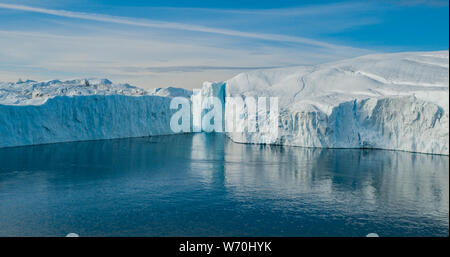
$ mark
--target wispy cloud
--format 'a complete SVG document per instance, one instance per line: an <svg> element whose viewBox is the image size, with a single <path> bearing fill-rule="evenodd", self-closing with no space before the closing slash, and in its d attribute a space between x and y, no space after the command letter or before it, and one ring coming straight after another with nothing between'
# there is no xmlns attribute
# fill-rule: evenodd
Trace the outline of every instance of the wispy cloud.
<svg viewBox="0 0 450 257"><path fill-rule="evenodd" d="M0 18L0 80L33 79L68 79L76 77L106 77L119 82L126 82L147 88L171 86L190 88L198 87L205 80L225 80L243 71L322 63L366 54L374 51L346 46L340 43L331 43L316 34L307 34L311 31L321 30L330 32L330 28L359 26L365 22L361 17L357 19L349 18L343 21L338 17L360 10L368 10L373 7L358 3L343 3L285 9L245 10L233 10L149 7L142 12L145 19L135 18L136 8L131 8L128 13L117 7L116 11L108 9L108 15L87 12L82 8L71 11L59 9L62 5L47 4L45 8L26 4L0 3L0 7L7 15ZM302 19L292 22L291 17L302 17ZM267 26L277 22L283 22L271 28ZM308 20L312 20L316 24L312 27ZM331 14L338 15L330 20ZM294 27L286 27L285 22Z"/></svg>
<svg viewBox="0 0 450 257"><path fill-rule="evenodd" d="M228 9L206 8L193 8L185 7L181 8L177 7L157 7L151 8L157 10L168 10L177 11L175 10L191 11L221 13L253 15L278 16L314 16L331 14L352 12L357 11L369 11L380 7L379 5L370 2L344 2L308 5L300 7L280 8L256 9Z"/></svg>
<svg viewBox="0 0 450 257"><path fill-rule="evenodd" d="M235 43L240 47L223 47L221 38L215 39L209 36L197 38L195 42L179 35L155 40L152 33L137 36L131 31L121 32L114 34L109 31L96 30L95 33L66 35L54 34L38 31L5 31L0 31L0 80L35 79L68 79L76 77L106 77L119 82L127 82L144 87L158 87L173 86L189 88L198 87L204 80L225 80L241 72L253 69L262 69L330 61L345 57L349 57L361 54L351 51L311 50L307 48L281 47L270 45L242 45L242 39Z"/></svg>
<svg viewBox="0 0 450 257"><path fill-rule="evenodd" d="M77 12L61 10L48 9L22 5L0 3L0 8L39 13L64 17L111 23L143 27L165 29L182 30L218 34L230 36L249 38L264 40L295 43L311 45L322 47L336 49L345 48L347 47L303 37L282 35L276 34L256 33L227 29L214 28L189 24L160 21L144 19L135 19L115 16L103 15L91 13Z"/></svg>
<svg viewBox="0 0 450 257"><path fill-rule="evenodd" d="M121 69L125 71L135 72L137 71L162 72L166 73L175 72L195 72L208 71L225 70L234 71L232 70L242 71L249 70L270 69L279 68L293 66L293 65L266 66L216 66L194 65L190 65L188 66L164 66L142 67L122 67Z"/></svg>
<svg viewBox="0 0 450 257"><path fill-rule="evenodd" d="M404 6L415 6L417 5L434 6L440 7L445 6L449 6L449 1L447 0L385 0L382 2L387 2L387 3L399 5Z"/></svg>

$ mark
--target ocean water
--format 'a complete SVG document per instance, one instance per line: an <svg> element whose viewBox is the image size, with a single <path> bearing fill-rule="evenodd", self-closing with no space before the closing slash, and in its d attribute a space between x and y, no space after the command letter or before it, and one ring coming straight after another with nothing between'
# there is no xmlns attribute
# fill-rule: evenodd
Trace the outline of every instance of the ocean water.
<svg viewBox="0 0 450 257"><path fill-rule="evenodd" d="M0 149L0 236L64 236L71 232L86 236L364 236L370 233L377 233L381 236L449 236L449 156L443 156L379 150L337 149L315 149L296 147L236 144L219 134L186 134L172 136L65 143Z"/></svg>

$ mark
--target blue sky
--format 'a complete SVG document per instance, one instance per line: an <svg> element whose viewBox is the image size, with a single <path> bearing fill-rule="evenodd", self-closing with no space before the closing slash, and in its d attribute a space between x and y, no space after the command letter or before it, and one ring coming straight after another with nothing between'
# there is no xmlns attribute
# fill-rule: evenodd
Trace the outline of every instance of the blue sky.
<svg viewBox="0 0 450 257"><path fill-rule="evenodd" d="M388 1L267 1L263 0L219 1L186 1L176 0L154 1L130 0L126 1L110 0L38 0L0 0L0 81L13 81L20 78L42 80L87 77L106 77L119 82L127 82L148 88L173 86L190 88L199 87L204 80L224 80L240 72L252 69L323 63L378 52L425 51L448 50L449 40L449 10L448 1L434 0Z"/></svg>

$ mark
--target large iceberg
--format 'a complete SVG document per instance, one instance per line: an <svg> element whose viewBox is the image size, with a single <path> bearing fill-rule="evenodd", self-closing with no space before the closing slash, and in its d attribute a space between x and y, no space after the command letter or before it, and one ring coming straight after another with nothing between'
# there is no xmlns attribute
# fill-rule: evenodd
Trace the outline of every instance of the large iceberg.
<svg viewBox="0 0 450 257"><path fill-rule="evenodd" d="M238 120L229 118L230 106L229 97L239 97L243 99L251 97L277 97L279 108L278 131L264 130L264 126L269 126L270 122L258 117L258 131L226 132L233 141L243 143L265 143L309 147L344 148L375 148L449 155L449 51L425 52L370 55L327 64L252 71L240 74L224 82L205 82L200 92L177 88L159 88L149 91L126 84L116 84L106 79L88 79L65 81L56 80L47 82L21 81L14 83L0 83L0 147L84 140L121 138L173 134L169 121L176 110L169 109L173 97L183 97L190 100L192 111L206 114L203 103L192 100L197 98L207 102L210 96L218 97L222 102L222 113L224 117L224 128L237 121L245 124L250 115L240 115ZM191 131L197 131L201 120L190 120ZM248 111L245 104L242 111Z"/></svg>
<svg viewBox="0 0 450 257"><path fill-rule="evenodd" d="M49 143L86 140L107 139L172 134L170 127L170 119L173 112L170 108L171 93L179 93L179 90L164 90L164 96L125 84L115 84L105 79L86 79L82 80L61 81L57 80L47 82L25 81L20 81L16 83L0 83L0 147L17 146Z"/></svg>
<svg viewBox="0 0 450 257"><path fill-rule="evenodd" d="M269 143L295 146L337 148L375 148L449 155L449 51L434 52L386 54L377 54L321 65L254 71L240 74L226 82L226 97L279 97L279 128L272 137L268 137L264 133L242 132L227 133L233 141L243 143L268 143L267 138L276 138ZM243 122L247 119L247 115L241 115ZM236 121L226 118L225 123Z"/></svg>

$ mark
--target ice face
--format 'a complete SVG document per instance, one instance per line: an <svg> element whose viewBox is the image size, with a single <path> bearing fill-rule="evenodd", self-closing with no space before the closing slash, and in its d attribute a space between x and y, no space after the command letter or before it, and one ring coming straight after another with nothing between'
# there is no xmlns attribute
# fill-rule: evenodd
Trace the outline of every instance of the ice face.
<svg viewBox="0 0 450 257"><path fill-rule="evenodd" d="M236 120L226 118L229 111L228 97L252 98L265 97L274 97L278 99L279 113L277 134L272 130L251 132L245 131L241 132L233 131L226 133L233 141L244 143L271 143L296 146L340 148L377 148L449 155L449 56L448 51L411 53L378 54L314 66L306 66L254 71L240 74L224 82L205 82L200 90L193 92L185 89L169 88L148 91L125 84L115 84L106 79L85 79L65 81L54 80L45 82L21 81L14 83L0 83L0 147L71 141L171 134L170 119L175 111L170 109L170 101L176 97L184 97L190 100L192 112L200 112L200 119L193 116L191 131L202 130L199 122L206 111L201 109L209 97L216 97L222 102L223 128ZM258 117L258 124L271 124L268 120ZM241 122L245 122L249 115L241 115ZM244 105L243 111L249 107Z"/></svg>
<svg viewBox="0 0 450 257"><path fill-rule="evenodd" d="M226 96L232 97L236 96L249 97L268 96L278 97L280 105L279 128L276 144L310 147L353 148L378 148L440 154L449 154L448 140L449 124L449 80L448 51L441 52L411 53L371 55L338 62L310 67L294 67L283 69L263 70L240 74L226 82ZM233 132L228 134L234 141L242 143L261 143L261 137L266 137L261 133ZM231 121L225 119L225 125Z"/></svg>
<svg viewBox="0 0 450 257"><path fill-rule="evenodd" d="M20 106L8 105L0 105L0 147L38 144L59 142L132 137L137 137L172 134L170 127L170 118L172 114L170 107L170 98L155 96L100 95L72 96L58 96L48 99L44 104Z"/></svg>
<svg viewBox="0 0 450 257"><path fill-rule="evenodd" d="M170 127L170 117L173 112L169 107L170 97L155 96L142 89L125 84L114 84L110 81L105 79L79 79L77 80L63 81L55 80L46 82L26 81L20 81L16 83L0 83L0 147L27 145L71 141L133 137L172 134Z"/></svg>

